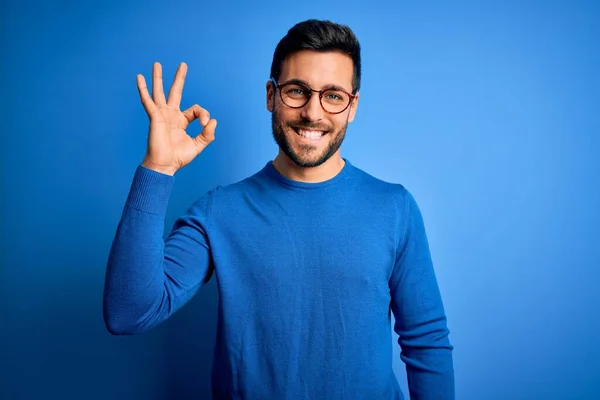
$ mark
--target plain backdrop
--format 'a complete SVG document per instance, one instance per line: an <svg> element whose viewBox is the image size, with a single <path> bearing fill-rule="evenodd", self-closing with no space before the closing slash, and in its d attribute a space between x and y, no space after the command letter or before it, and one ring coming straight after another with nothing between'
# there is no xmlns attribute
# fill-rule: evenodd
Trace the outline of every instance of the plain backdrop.
<svg viewBox="0 0 600 400"><path fill-rule="evenodd" d="M275 45L293 24L307 18L326 18L351 25L363 44L363 75L360 107L342 148L342 155L360 168L386 181L402 183L413 193L422 209L455 349L457 399L600 399L600 270L600 38L598 1L386 2L270 2L188 1L22 2L4 0L0 8L1 172L1 241L0 398L7 400L47 398L74 399L208 399L218 291L213 280L169 322L141 337L109 336L102 321L101 302L107 256L134 172L145 151L148 122L137 93L135 75L142 72L150 82L153 61L161 61L167 88L180 61L190 65L182 107L200 103L219 121L215 142L189 166L178 172L165 223L166 231L190 203L215 185L233 183L257 171L277 154L265 101L265 86ZM391 357L403 390L407 393L405 372L397 344ZM200 127L195 122L189 133L196 135Z"/></svg>

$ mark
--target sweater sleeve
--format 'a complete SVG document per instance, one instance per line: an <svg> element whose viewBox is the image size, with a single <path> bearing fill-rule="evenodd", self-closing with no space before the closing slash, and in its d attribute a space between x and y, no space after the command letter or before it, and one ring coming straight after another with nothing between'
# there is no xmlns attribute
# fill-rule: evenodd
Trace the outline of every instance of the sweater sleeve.
<svg viewBox="0 0 600 400"><path fill-rule="evenodd" d="M400 356L406 367L410 398L414 400L450 400L455 398L453 359L452 355L453 347L450 343L445 312L434 270L421 212L413 196L403 188L404 198L402 202L404 210L399 215L398 223L399 241L395 264L390 280L391 304L395 319L394 331L398 334L401 351Z"/></svg>
<svg viewBox="0 0 600 400"><path fill-rule="evenodd" d="M110 333L122 335L140 334L154 328L173 314L192 298L197 291L208 279L212 270L209 245L205 228L212 197L210 192L194 203L185 214L177 219L167 239L163 237L168 199L173 185L173 177L139 166L135 172L128 196L110 249L106 272L103 302L103 313L106 326Z"/></svg>

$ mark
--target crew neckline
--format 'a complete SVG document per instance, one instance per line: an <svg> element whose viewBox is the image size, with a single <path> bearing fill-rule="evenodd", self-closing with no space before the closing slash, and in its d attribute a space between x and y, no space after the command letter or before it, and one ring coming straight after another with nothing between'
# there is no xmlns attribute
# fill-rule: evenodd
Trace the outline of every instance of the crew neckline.
<svg viewBox="0 0 600 400"><path fill-rule="evenodd" d="M304 182L291 179L281 174L273 165L273 160L269 160L265 165L263 170L267 175L283 185L294 188L305 189L317 189L327 187L338 183L347 178L350 172L352 165L348 159L342 157L345 163L341 170L333 177L327 180L319 182Z"/></svg>

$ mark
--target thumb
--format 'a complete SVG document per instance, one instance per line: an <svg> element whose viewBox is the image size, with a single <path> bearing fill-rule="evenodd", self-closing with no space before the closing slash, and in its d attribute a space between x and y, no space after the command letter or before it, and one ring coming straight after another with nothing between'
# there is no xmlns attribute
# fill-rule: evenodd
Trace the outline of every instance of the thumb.
<svg viewBox="0 0 600 400"><path fill-rule="evenodd" d="M205 149L208 145L214 141L215 135L214 135L217 124L216 119L210 119L200 134L195 137L194 140L199 153Z"/></svg>

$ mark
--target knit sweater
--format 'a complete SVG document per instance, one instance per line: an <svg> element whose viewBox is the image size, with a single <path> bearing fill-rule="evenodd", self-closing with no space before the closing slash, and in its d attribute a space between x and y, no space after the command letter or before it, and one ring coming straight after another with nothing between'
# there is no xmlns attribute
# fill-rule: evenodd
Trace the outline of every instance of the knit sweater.
<svg viewBox="0 0 600 400"><path fill-rule="evenodd" d="M137 167L109 255L104 296L104 318L109 331L114 334L142 334L158 325L186 304L213 275L219 291L217 334L213 363L212 388L214 399L404 399L392 367L392 328L399 335L400 356L406 367L411 400L454 399L453 347L450 343L446 317L430 253L422 216L413 195L401 184L381 181L345 160L344 168L333 178L317 183L294 181L280 174L270 161L258 172L236 183L214 187L195 201L175 222L171 231L164 235L165 216L175 177Z"/></svg>

